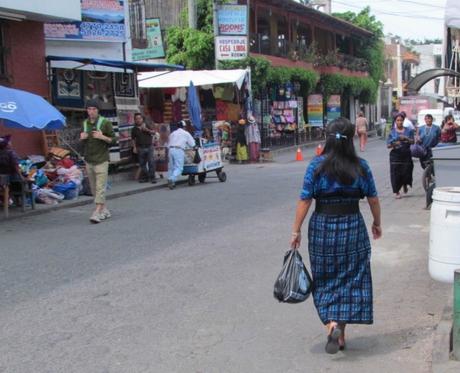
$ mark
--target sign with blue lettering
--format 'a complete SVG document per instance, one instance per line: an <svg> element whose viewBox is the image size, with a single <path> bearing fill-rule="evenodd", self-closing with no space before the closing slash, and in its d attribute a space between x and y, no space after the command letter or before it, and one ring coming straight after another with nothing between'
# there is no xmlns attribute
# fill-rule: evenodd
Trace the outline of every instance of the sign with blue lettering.
<svg viewBox="0 0 460 373"><path fill-rule="evenodd" d="M44 28L45 38L49 40L69 40L92 41L117 42L125 42L125 23L124 0L81 0L82 18L82 22L56 23L45 23Z"/></svg>

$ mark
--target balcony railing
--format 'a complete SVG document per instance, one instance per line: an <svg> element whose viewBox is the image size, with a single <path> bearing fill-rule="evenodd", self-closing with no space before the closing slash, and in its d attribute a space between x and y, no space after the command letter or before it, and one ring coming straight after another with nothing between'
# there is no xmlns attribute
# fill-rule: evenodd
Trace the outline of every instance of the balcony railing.
<svg viewBox="0 0 460 373"><path fill-rule="evenodd" d="M364 59L345 54L339 53L335 50L331 50L326 54L321 54L315 44L306 45L298 42L290 42L285 39L278 39L276 43L271 43L270 36L262 34L252 34L250 37L250 52L255 53L287 58L296 61L302 61L311 63L316 67L332 66L360 72L369 72L369 67L368 62Z"/></svg>

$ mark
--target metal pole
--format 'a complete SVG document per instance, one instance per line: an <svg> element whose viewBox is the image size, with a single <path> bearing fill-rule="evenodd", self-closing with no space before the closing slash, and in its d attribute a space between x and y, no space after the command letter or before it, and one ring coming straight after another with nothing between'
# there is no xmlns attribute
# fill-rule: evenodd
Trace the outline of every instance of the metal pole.
<svg viewBox="0 0 460 373"><path fill-rule="evenodd" d="M218 25L217 12L217 7L216 0L213 0L213 21L214 37L215 40L218 35L219 35ZM218 68L217 51L215 51L215 69L219 69Z"/></svg>
<svg viewBox="0 0 460 373"><path fill-rule="evenodd" d="M453 339L452 337L453 345L453 355L456 360L460 360L460 268L454 272L454 291L453 314Z"/></svg>
<svg viewBox="0 0 460 373"><path fill-rule="evenodd" d="M188 0L188 14L189 28L196 29L197 27L197 12L196 1L194 0Z"/></svg>

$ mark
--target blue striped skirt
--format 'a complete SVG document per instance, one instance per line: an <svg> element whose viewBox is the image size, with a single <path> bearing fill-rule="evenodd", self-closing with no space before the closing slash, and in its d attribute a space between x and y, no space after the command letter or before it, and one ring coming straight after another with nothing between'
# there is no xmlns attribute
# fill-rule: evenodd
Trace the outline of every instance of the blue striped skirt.
<svg viewBox="0 0 460 373"><path fill-rule="evenodd" d="M354 324L373 324L373 303L371 270L370 266L371 248L369 238L363 217L360 213L342 216L321 214L315 212L311 217L308 230L308 245L312 276L314 284L313 299L321 321L325 324L331 321Z"/></svg>

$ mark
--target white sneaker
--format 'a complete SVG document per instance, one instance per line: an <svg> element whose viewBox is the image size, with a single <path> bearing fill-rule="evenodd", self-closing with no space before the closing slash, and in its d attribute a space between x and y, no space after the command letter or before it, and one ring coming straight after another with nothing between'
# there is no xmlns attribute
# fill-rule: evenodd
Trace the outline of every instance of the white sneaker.
<svg viewBox="0 0 460 373"><path fill-rule="evenodd" d="M96 212L91 216L90 221L91 223L96 224L100 223L104 219L102 215L102 214Z"/></svg>
<svg viewBox="0 0 460 373"><path fill-rule="evenodd" d="M102 215L104 219L108 219L112 217L110 216L112 216L110 211L106 208L102 211L101 215Z"/></svg>

